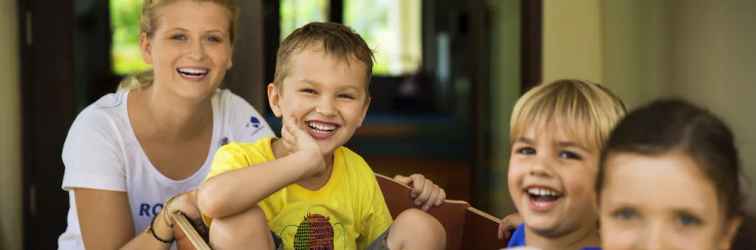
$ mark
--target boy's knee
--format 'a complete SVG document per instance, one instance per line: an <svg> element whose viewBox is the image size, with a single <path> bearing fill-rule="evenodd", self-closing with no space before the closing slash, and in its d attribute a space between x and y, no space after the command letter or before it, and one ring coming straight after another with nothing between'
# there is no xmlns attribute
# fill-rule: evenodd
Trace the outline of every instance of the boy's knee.
<svg viewBox="0 0 756 250"><path fill-rule="evenodd" d="M266 245L270 246L273 244L270 231L268 227L264 212L259 207L255 206L245 211L231 216L220 218L213 219L210 227L210 243L215 248L234 249L239 246L244 246L253 243L262 246Z"/></svg>
<svg viewBox="0 0 756 250"><path fill-rule="evenodd" d="M446 232L443 226L436 218L421 210L412 208L404 211L398 215L391 227L391 230L389 234L389 242L392 238L401 240L403 243L398 245L408 246L405 243L412 245L415 243L431 247L431 249L442 249L445 247L446 237ZM423 237L417 237L417 235L423 235Z"/></svg>
<svg viewBox="0 0 756 250"><path fill-rule="evenodd" d="M263 211L257 206L255 206L250 208L243 212L233 215L222 218L217 218L212 220L212 226L234 226L243 225L246 227L254 227L263 226L267 227L266 218Z"/></svg>

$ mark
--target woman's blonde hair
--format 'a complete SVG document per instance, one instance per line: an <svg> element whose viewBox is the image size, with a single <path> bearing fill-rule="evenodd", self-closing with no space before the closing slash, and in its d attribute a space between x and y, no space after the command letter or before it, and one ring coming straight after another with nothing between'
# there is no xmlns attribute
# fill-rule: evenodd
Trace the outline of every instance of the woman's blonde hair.
<svg viewBox="0 0 756 250"><path fill-rule="evenodd" d="M599 150L603 147L611 131L615 125L626 113L626 109L622 101L606 88L598 84L585 81L570 79L563 79L550 83L537 86L524 94L516 103L513 110L510 123L510 144L524 134L529 127L550 124L555 124L559 127L578 143L587 148Z"/></svg>
<svg viewBox="0 0 756 250"><path fill-rule="evenodd" d="M158 25L158 19L157 10L163 6L182 0L144 0L140 17L140 34L144 34L148 38L152 38ZM119 83L118 90L129 90L149 86L154 81L154 72L149 70L132 76L127 77ZM190 0L194 2L210 2L215 3L225 8L229 13L229 37L232 44L234 42L236 30L236 25L239 13L239 9L234 0Z"/></svg>

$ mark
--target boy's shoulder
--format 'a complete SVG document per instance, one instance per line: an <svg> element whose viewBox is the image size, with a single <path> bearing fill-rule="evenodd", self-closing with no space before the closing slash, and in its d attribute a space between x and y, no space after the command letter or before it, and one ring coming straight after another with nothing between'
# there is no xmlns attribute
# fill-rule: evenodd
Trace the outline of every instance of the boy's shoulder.
<svg viewBox="0 0 756 250"><path fill-rule="evenodd" d="M372 172L369 166L362 156L350 149L344 146L336 148L335 152L335 158L342 158L345 164L351 167L355 167L366 168Z"/></svg>
<svg viewBox="0 0 756 250"><path fill-rule="evenodd" d="M372 169L362 156L346 147L342 146L334 150L334 169L340 169L334 175L338 177L343 177L349 179L350 182L361 183L358 185L364 185L364 181L375 180L375 174Z"/></svg>
<svg viewBox="0 0 756 250"><path fill-rule="evenodd" d="M232 153L242 154L247 153L258 152L266 154L268 153L272 155L272 143L273 137L264 137L252 142L246 142L226 141L224 145L218 151L224 151Z"/></svg>
<svg viewBox="0 0 756 250"><path fill-rule="evenodd" d="M220 165L241 165L246 166L253 164L275 160L271 144L273 137L263 137L254 142L227 142L217 151L213 162L213 166Z"/></svg>

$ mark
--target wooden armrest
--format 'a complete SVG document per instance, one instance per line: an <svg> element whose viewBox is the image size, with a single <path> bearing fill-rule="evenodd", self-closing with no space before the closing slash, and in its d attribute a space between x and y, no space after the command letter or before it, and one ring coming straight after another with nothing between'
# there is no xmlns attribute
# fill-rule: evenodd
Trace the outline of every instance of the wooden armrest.
<svg viewBox="0 0 756 250"><path fill-rule="evenodd" d="M464 243L464 249L500 249L506 247L508 239L498 239L498 231L499 219L494 216L473 207L468 207L467 210L463 234L462 238Z"/></svg>
<svg viewBox="0 0 756 250"><path fill-rule="evenodd" d="M182 250L210 250L211 248L202 236L198 232L185 215L179 212L171 214L171 215L176 225L178 230L174 229L177 249Z"/></svg>
<svg viewBox="0 0 756 250"><path fill-rule="evenodd" d="M442 223L447 233L447 249L498 249L506 246L506 240L497 239L498 223L498 218L472 207L467 202L458 200L445 200L442 205L431 208L428 212ZM404 210L415 207L411 194L411 188L380 174L376 174L377 180L392 216L395 217ZM207 250L211 249L208 244L184 215L180 213L171 214L178 228L175 235L176 239L177 249L184 250Z"/></svg>
<svg viewBox="0 0 756 250"><path fill-rule="evenodd" d="M472 207L466 201L446 199L442 205L433 207L427 212L436 218L445 228L447 235L447 249L498 249L506 246L506 240L499 240L497 236L498 226L498 219L495 217ZM407 209L415 207L411 194L411 188L383 175L376 174L377 181L381 189L391 214L395 218L398 214Z"/></svg>

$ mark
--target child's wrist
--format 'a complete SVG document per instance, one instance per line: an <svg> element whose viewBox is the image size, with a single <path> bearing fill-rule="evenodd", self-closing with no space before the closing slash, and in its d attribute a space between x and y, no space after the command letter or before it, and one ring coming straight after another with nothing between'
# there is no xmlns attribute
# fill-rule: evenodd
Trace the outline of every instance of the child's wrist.
<svg viewBox="0 0 756 250"><path fill-rule="evenodd" d="M321 166L323 161L322 156L319 151L307 150L302 150L304 151L299 151L295 154L299 163L298 166L305 166L305 170L302 177L305 178L309 177L311 175L321 171L322 167Z"/></svg>

